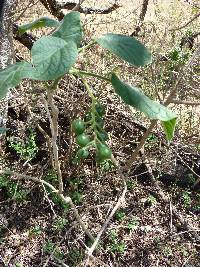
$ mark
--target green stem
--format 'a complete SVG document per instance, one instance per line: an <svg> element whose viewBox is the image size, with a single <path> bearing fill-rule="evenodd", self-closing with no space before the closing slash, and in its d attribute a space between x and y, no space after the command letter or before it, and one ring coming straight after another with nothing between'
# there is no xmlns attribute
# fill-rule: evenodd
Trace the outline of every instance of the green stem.
<svg viewBox="0 0 200 267"><path fill-rule="evenodd" d="M104 80L108 82L110 82L110 79L104 76L96 74L96 73L84 71L76 69L73 69L68 73L78 75L88 76L95 77L99 79Z"/></svg>
<svg viewBox="0 0 200 267"><path fill-rule="evenodd" d="M61 78L60 76L59 78L55 79L51 85L48 85L46 81L45 84L47 89L52 91L56 90L59 82Z"/></svg>
<svg viewBox="0 0 200 267"><path fill-rule="evenodd" d="M92 41L86 45L78 49L79 54L80 53L83 52L87 49L91 47L96 44L96 41L92 40L94 41Z"/></svg>
<svg viewBox="0 0 200 267"><path fill-rule="evenodd" d="M84 86L85 84L86 90L87 90L90 97L92 101L91 112L92 118L91 122L92 121L91 127L94 129L95 139L98 139L96 132L97 129L96 128L95 110L95 107L97 100L92 91L90 88L90 87L87 82L83 77L80 78L82 79ZM95 143L96 145L96 142Z"/></svg>

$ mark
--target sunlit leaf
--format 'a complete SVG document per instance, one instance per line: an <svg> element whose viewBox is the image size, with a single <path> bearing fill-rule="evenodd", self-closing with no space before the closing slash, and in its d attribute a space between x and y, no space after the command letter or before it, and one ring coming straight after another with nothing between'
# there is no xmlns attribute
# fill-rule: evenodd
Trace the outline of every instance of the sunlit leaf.
<svg viewBox="0 0 200 267"><path fill-rule="evenodd" d="M114 74L112 74L111 81L116 93L120 96L125 103L131 106L144 113L149 119L154 120L158 120L162 121L166 135L167 139L170 140L173 136L176 120L177 115L167 108L161 104L157 102L152 100L148 97L139 89L123 82Z"/></svg>
<svg viewBox="0 0 200 267"><path fill-rule="evenodd" d="M30 63L23 61L21 61L7 67L6 69L0 70L0 98L1 98L5 97L9 88L14 87L21 83L21 82L23 78L27 78L32 75L33 68L32 67Z"/></svg>
<svg viewBox="0 0 200 267"><path fill-rule="evenodd" d="M82 30L80 18L80 13L78 12L73 11L65 15L65 16L61 22L61 24L59 28L52 34L52 36L61 38L66 41L73 41L79 46L81 40L83 35Z"/></svg>
<svg viewBox="0 0 200 267"><path fill-rule="evenodd" d="M29 30L32 30L43 27L53 27L58 28L56 27L60 26L60 22L56 20L46 17L42 17L30 23L22 25L19 26L18 29L19 34L22 34Z"/></svg>
<svg viewBox="0 0 200 267"><path fill-rule="evenodd" d="M151 63L151 54L149 50L140 42L136 39L135 38L119 34L108 33L97 39L96 42L104 48L108 50L114 54L118 56L129 63L135 66L143 66L149 63Z"/></svg>
<svg viewBox="0 0 200 267"><path fill-rule="evenodd" d="M73 66L76 61L78 55L78 51L75 42L71 41L67 42L59 38L50 36L44 36L34 43L31 52L32 59L32 63L36 70L33 78L39 80L53 80L63 75L68 72L71 67Z"/></svg>

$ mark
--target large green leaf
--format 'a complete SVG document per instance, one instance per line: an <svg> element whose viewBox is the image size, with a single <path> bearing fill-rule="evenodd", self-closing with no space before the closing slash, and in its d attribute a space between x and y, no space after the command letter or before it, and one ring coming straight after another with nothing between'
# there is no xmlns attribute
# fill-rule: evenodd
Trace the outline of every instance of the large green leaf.
<svg viewBox="0 0 200 267"><path fill-rule="evenodd" d="M71 67L73 66L76 61L78 54L77 46L75 42L71 41L67 42L59 38L50 36L44 36L35 42L31 50L32 62L35 68L35 72L33 77L33 79L46 81L47 80L53 80L63 75L68 72Z"/></svg>
<svg viewBox="0 0 200 267"><path fill-rule="evenodd" d="M1 98L5 97L9 88L16 86L21 82L23 78L27 78L32 75L33 68L32 67L30 63L23 61L21 61L7 67L7 68L0 71L0 98Z"/></svg>
<svg viewBox="0 0 200 267"><path fill-rule="evenodd" d="M82 31L80 19L80 13L78 12L73 11L64 16L60 26L52 35L53 36L61 38L65 40L66 41L72 40L79 46L83 34Z"/></svg>
<svg viewBox="0 0 200 267"><path fill-rule="evenodd" d="M142 91L135 87L133 87L123 82L114 74L112 74L111 81L116 93L120 96L125 103L131 106L132 106L142 112L149 118L152 120L159 120L163 122L164 129L166 134L166 138L167 137L169 141L173 136L176 120L177 115L167 108L159 103L152 100L143 93Z"/></svg>
<svg viewBox="0 0 200 267"><path fill-rule="evenodd" d="M60 22L56 20L46 17L42 17L30 23L19 26L18 31L21 34L25 33L28 30L32 30L43 27L54 27L56 28L60 26Z"/></svg>
<svg viewBox="0 0 200 267"><path fill-rule="evenodd" d="M96 42L104 48L108 50L114 54L118 56L129 63L135 66L143 66L149 63L151 63L151 54L150 52L144 45L134 38L119 34L108 33L97 39Z"/></svg>

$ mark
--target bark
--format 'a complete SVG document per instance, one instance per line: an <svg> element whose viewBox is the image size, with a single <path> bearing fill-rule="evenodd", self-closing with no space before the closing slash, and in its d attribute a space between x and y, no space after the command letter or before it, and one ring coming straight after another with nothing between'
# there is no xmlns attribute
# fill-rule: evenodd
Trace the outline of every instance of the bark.
<svg viewBox="0 0 200 267"><path fill-rule="evenodd" d="M51 14L56 17L60 20L62 20L64 16L64 14L61 10L61 9L60 5L56 2L58 1L52 0L40 0L40 1Z"/></svg>
<svg viewBox="0 0 200 267"><path fill-rule="evenodd" d="M82 5L76 6L79 4L79 0L58 1L54 0L40 0L40 1L52 15L56 17L60 20L62 20L64 16L64 14L61 9L74 10L75 10L81 13L88 14L107 14L112 12L121 6L116 3L115 3L111 6L107 8L102 9L90 8L84 8L80 6Z"/></svg>
<svg viewBox="0 0 200 267"><path fill-rule="evenodd" d="M18 41L30 50L31 50L32 47L34 42L36 41L36 38L31 35L32 34L25 33L21 35L18 34L18 25L14 23L13 25L13 29L14 39Z"/></svg>
<svg viewBox="0 0 200 267"><path fill-rule="evenodd" d="M132 38L134 36L138 36L138 34L141 30L141 27L145 18L147 11L149 0L143 0L142 9L140 14L139 19L136 26L135 31L131 34Z"/></svg>
<svg viewBox="0 0 200 267"><path fill-rule="evenodd" d="M0 5L0 70L6 68L8 65L13 63L15 58L14 53L13 45L12 26L12 16L15 8L17 4L17 0L1 0ZM5 100L0 106L0 127L5 127L7 110L7 103Z"/></svg>

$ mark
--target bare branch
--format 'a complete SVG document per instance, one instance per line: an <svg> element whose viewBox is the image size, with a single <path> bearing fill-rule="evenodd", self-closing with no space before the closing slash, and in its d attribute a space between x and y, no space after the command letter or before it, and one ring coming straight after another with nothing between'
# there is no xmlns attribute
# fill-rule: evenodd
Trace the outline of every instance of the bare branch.
<svg viewBox="0 0 200 267"><path fill-rule="evenodd" d="M169 29L169 31L173 31L180 30L186 27L196 19L200 16L200 12L198 13L191 19L186 23L183 25L179 27L175 28Z"/></svg>
<svg viewBox="0 0 200 267"><path fill-rule="evenodd" d="M61 7L57 2L56 0L40 0L40 1L51 14L56 17L60 20L62 20L64 16L64 14L61 9Z"/></svg>
<svg viewBox="0 0 200 267"><path fill-rule="evenodd" d="M117 160L115 159L113 155L112 155L111 159L115 166L117 167L119 175L123 182L124 186L124 188L121 195L118 200L116 204L107 218L97 236L94 242L90 248L88 250L87 255L88 253L88 257L87 261L89 261L90 255L91 257L96 247L97 246L102 235L106 229L110 221L123 202L125 198L126 190L127 192L126 178L123 174L120 168L119 167ZM84 265L87 266L87 264Z"/></svg>
<svg viewBox="0 0 200 267"><path fill-rule="evenodd" d="M172 98L171 103L177 104L190 105L200 105L200 102L187 101L175 99L173 99Z"/></svg>
<svg viewBox="0 0 200 267"><path fill-rule="evenodd" d="M91 8L87 7L85 8L81 7L81 5L83 2L83 0L81 4L77 4L74 0L73 2L68 1L68 2L63 4L62 7L62 9L73 10L79 11L80 13L89 14L108 14L114 11L120 7L120 5L115 2L113 5L107 8Z"/></svg>

